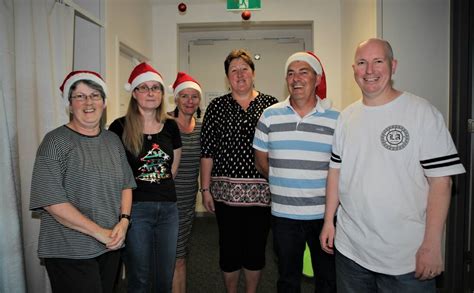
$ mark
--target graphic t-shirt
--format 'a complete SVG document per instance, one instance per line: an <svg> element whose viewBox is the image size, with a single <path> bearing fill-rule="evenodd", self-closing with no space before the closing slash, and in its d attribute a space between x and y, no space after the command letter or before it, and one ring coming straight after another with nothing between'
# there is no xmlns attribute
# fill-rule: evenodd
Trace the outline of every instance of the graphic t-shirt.
<svg viewBox="0 0 474 293"><path fill-rule="evenodd" d="M173 151L182 146L178 126L174 120L168 119L164 124L163 128L159 133L153 134L143 134L143 145L142 150L138 156L133 155L125 146L128 161L134 174L137 185L137 187L133 192L133 201L176 201L175 183L172 177L171 168L174 158ZM125 122L125 117L117 118L108 128L122 138Z"/></svg>

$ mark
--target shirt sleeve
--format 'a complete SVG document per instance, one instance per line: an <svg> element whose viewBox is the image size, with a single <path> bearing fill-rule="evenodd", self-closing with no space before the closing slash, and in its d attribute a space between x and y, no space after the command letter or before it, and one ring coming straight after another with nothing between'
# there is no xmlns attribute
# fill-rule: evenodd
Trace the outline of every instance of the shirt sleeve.
<svg viewBox="0 0 474 293"><path fill-rule="evenodd" d="M268 152L268 140L270 129L270 123L268 117L268 112L266 109L262 114L258 122L257 123L254 137L253 142L253 148L260 151L264 152Z"/></svg>
<svg viewBox="0 0 474 293"><path fill-rule="evenodd" d="M123 131L124 131L124 127L122 124L121 119L117 119L112 122L113 123L109 126L108 130L113 132L114 133L121 139L122 139Z"/></svg>
<svg viewBox="0 0 474 293"><path fill-rule="evenodd" d="M64 172L65 167L61 158L66 154L61 152L51 135L47 135L39 146L36 157L33 169L30 196L30 210L36 210L46 206L68 202L66 191L63 186Z"/></svg>
<svg viewBox="0 0 474 293"><path fill-rule="evenodd" d="M441 114L431 103L426 109L423 116L421 118L420 130L419 132L422 137L420 152L420 163L423 168L424 172L427 177L436 177L447 176L465 173L465 169L462 165L452 138L446 126L443 118Z"/></svg>
<svg viewBox="0 0 474 293"><path fill-rule="evenodd" d="M342 161L343 138L343 124L342 115L339 115L339 116L336 122L336 127L333 135L333 139L331 155L329 166L330 168L334 168L339 169L341 165Z"/></svg>
<svg viewBox="0 0 474 293"><path fill-rule="evenodd" d="M127 159L126 153L122 143L120 140L117 141L118 145L118 150L121 162L122 169L123 175L123 184L122 189L127 189L129 188L134 189L137 187L133 172Z"/></svg>
<svg viewBox="0 0 474 293"><path fill-rule="evenodd" d="M201 157L212 158L214 155L217 144L220 140L220 132L217 123L217 104L214 99L209 105L206 110L203 121L202 125L201 134Z"/></svg>
<svg viewBox="0 0 474 293"><path fill-rule="evenodd" d="M166 123L169 123L170 131L172 138L173 149L177 149L182 147L182 142L179 129L176 122L172 119L168 119Z"/></svg>

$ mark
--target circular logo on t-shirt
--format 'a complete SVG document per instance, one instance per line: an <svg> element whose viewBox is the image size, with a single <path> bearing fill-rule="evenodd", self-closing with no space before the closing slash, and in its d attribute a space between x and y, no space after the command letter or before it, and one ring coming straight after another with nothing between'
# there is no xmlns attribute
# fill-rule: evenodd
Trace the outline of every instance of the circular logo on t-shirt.
<svg viewBox="0 0 474 293"><path fill-rule="evenodd" d="M404 148L408 145L410 137L408 132L406 128L400 125L391 125L384 129L381 135L381 142L384 147L389 150L394 151L402 150Z"/></svg>

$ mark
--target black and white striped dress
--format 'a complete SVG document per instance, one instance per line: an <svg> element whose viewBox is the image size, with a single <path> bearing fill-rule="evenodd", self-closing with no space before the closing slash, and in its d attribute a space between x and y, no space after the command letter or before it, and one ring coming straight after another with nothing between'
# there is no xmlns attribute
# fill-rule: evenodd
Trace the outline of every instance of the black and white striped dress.
<svg viewBox="0 0 474 293"><path fill-rule="evenodd" d="M190 133L185 133L181 132L182 148L182 153L177 175L174 180L176 189L178 210L179 212L179 227L176 257L179 258L184 258L188 253L188 245L195 213L195 208L196 196L198 189L198 181L200 161L200 144L201 122L197 121L194 130Z"/></svg>

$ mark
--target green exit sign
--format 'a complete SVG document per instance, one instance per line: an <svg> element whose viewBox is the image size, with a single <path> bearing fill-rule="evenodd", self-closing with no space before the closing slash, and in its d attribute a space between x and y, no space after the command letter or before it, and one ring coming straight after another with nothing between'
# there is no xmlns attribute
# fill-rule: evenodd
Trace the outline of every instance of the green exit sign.
<svg viewBox="0 0 474 293"><path fill-rule="evenodd" d="M257 10L261 9L261 0L227 0L227 9L230 10Z"/></svg>

